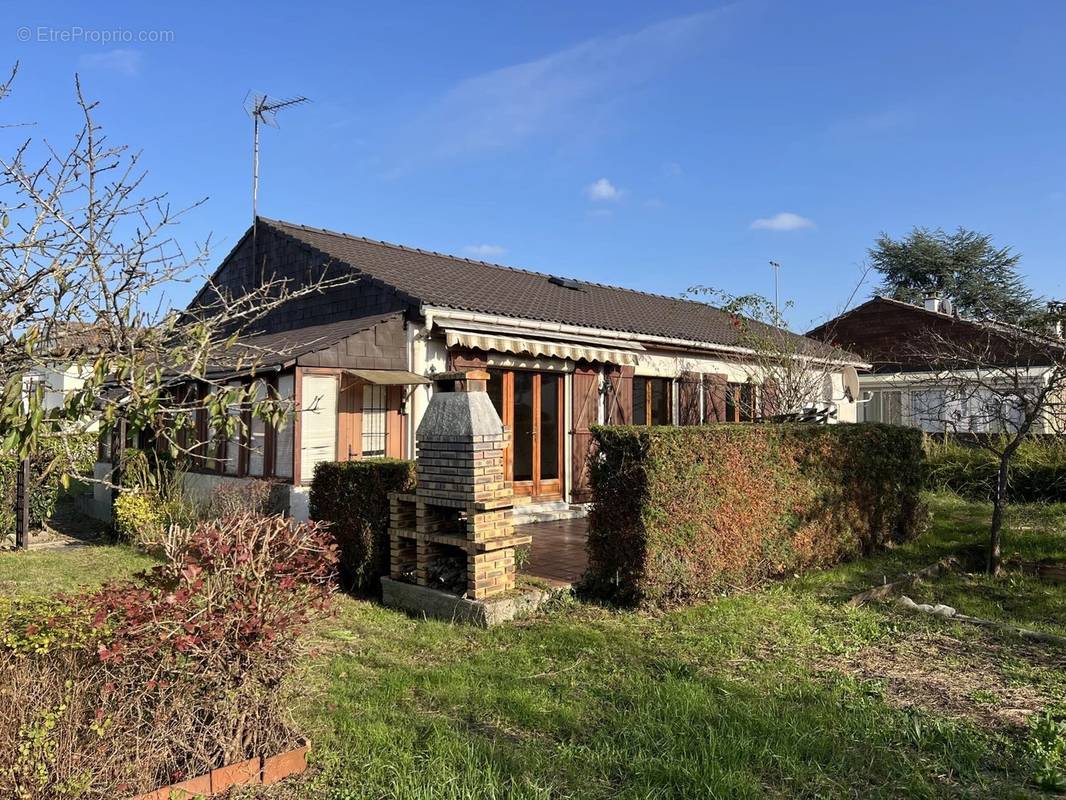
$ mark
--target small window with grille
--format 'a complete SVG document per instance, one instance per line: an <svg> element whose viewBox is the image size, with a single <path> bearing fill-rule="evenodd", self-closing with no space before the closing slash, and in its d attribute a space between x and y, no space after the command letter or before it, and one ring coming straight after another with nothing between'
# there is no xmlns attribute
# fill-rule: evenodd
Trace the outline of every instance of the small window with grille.
<svg viewBox="0 0 1066 800"><path fill-rule="evenodd" d="M384 457L386 453L386 431L387 391L388 387L369 384L364 386L363 391L362 424L362 458L377 458Z"/></svg>

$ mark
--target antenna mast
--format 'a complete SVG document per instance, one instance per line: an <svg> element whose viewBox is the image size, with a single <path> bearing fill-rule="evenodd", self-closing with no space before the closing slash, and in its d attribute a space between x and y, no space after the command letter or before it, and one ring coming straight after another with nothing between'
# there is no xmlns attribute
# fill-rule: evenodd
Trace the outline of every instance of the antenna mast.
<svg viewBox="0 0 1066 800"><path fill-rule="evenodd" d="M780 325L779 283L779 277L780 263L770 259L769 264L773 271L774 279L774 295L775 325Z"/></svg>
<svg viewBox="0 0 1066 800"><path fill-rule="evenodd" d="M252 261L254 269L256 258L257 210L259 174L259 132L261 123L278 128L276 117L277 112L285 108L309 102L308 98L302 96L277 100L273 99L262 93L249 92L246 96L244 106L246 111L253 120L253 143L252 230Z"/></svg>

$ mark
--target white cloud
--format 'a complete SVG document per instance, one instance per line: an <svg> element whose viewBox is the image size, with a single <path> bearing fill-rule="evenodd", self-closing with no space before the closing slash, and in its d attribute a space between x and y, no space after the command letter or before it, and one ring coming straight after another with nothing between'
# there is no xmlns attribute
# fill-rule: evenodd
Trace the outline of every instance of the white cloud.
<svg viewBox="0 0 1066 800"><path fill-rule="evenodd" d="M585 188L585 192L589 199L598 202L607 201L611 202L620 200L624 196L624 191L620 189L613 184L606 178L600 178Z"/></svg>
<svg viewBox="0 0 1066 800"><path fill-rule="evenodd" d="M501 245L487 244L481 244L469 245L463 248L463 252L468 255L475 258L484 260L498 258L504 255L508 251Z"/></svg>
<svg viewBox="0 0 1066 800"><path fill-rule="evenodd" d="M674 161L670 161L663 164L663 174L668 177L680 177L683 173L683 169L680 163Z"/></svg>
<svg viewBox="0 0 1066 800"><path fill-rule="evenodd" d="M766 230L782 232L811 228L815 228L815 223L810 219L791 212L781 212L771 217L755 219L749 226L754 230Z"/></svg>
<svg viewBox="0 0 1066 800"><path fill-rule="evenodd" d="M709 47L711 38L725 34L737 12L735 6L683 16L673 17L629 33L595 37L533 60L506 66L464 79L428 105L417 124L409 126L413 137L399 140L407 165L426 154L442 158L516 147L533 138L556 134L596 136L603 118L615 113L625 96L689 57Z"/></svg>
<svg viewBox="0 0 1066 800"><path fill-rule="evenodd" d="M142 53L136 50L128 49L115 49L106 52L85 54L80 57L79 61L82 68L91 70L96 69L115 72L130 77L134 77L140 74L142 59Z"/></svg>

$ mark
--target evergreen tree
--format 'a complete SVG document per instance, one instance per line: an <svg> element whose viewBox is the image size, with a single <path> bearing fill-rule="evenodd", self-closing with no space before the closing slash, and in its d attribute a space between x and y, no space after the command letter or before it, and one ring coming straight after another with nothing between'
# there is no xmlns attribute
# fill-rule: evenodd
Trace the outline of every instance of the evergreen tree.
<svg viewBox="0 0 1066 800"><path fill-rule="evenodd" d="M918 304L931 292L937 292L951 301L961 316L1013 322L1026 320L1038 311L1040 302L1025 286L1017 268L1021 257L1008 247L995 247L990 236L961 228L953 232L916 227L904 238L895 240L883 232L869 252L871 265L883 276L878 292L896 299Z"/></svg>

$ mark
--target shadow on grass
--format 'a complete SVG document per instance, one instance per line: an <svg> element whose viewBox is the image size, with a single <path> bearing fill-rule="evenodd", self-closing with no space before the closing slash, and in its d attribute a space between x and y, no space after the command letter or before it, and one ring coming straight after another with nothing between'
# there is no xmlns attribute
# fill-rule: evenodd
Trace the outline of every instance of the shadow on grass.
<svg viewBox="0 0 1066 800"><path fill-rule="evenodd" d="M934 719L889 707L874 687L843 677L810 677L805 665L784 657L732 676L728 655L736 652L717 635L722 616L691 611L676 619L608 615L599 611L542 621L535 627L469 634L458 632L454 659L438 651L449 644L427 631L406 639L410 650L428 649L421 664L406 652L374 652L370 673L359 656L333 659L323 783L348 787L336 797L533 798L764 797L769 793L783 796L896 798L949 796L962 784L980 794L988 769L1009 769L1008 759L998 756L990 738L965 724ZM740 607L732 614L736 623L747 613Z"/></svg>

